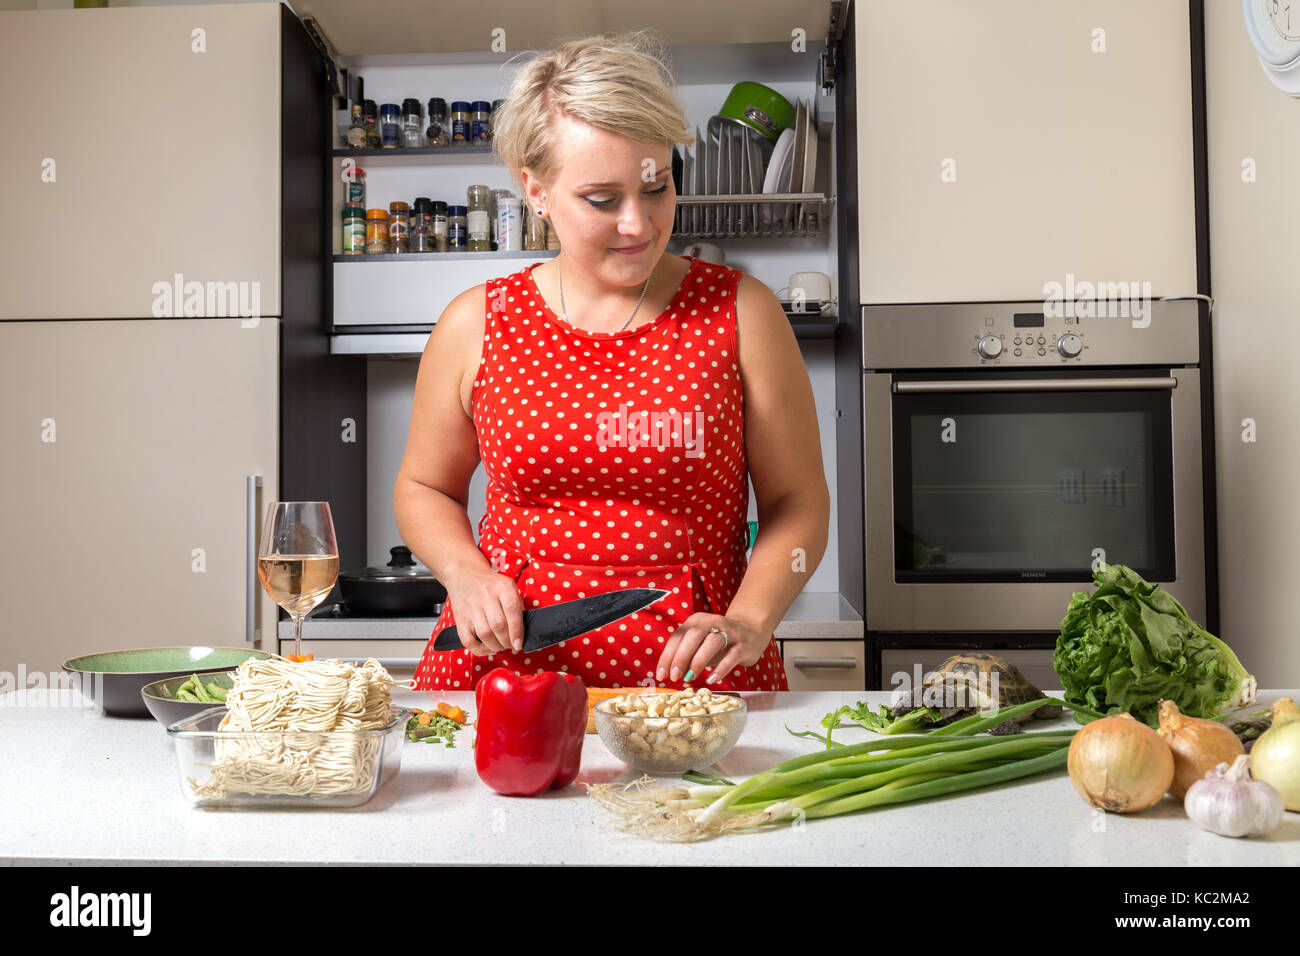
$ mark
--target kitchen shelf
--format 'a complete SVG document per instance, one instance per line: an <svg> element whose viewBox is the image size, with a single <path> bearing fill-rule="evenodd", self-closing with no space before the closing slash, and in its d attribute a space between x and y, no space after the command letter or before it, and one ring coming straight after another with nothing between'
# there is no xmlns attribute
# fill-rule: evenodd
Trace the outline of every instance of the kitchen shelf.
<svg viewBox="0 0 1300 956"><path fill-rule="evenodd" d="M334 159L352 158L365 161L366 167L413 166L468 162L495 163L494 150L492 144L455 147L402 147L389 149L375 148L336 148L331 151Z"/></svg>
<svg viewBox="0 0 1300 956"><path fill-rule="evenodd" d="M553 257L559 253L559 249L546 249L542 250L512 250L473 252L444 252L393 254L334 254L331 259L337 263L376 262L396 261L400 262L465 260L477 261L488 260L517 260Z"/></svg>

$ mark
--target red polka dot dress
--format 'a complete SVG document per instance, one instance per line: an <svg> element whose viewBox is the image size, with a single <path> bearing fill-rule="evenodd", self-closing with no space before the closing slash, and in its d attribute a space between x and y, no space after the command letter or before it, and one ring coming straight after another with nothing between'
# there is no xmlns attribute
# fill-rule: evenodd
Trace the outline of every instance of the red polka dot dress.
<svg viewBox="0 0 1300 956"><path fill-rule="evenodd" d="M618 332L579 331L549 310L532 276L533 265L487 284L485 333L471 406L488 483L478 545L492 567L515 581L525 609L626 588L664 588L669 596L634 615L537 652L476 657L467 651L435 652L432 639L456 621L450 600L445 603L414 676L413 690L472 690L483 675L502 665L527 675L545 670L574 672L589 686L618 687L652 684L664 641L693 612L726 613L746 570L748 478L744 439L743 394L736 349L736 290L742 272L690 257L690 267L669 308L652 321ZM774 639L753 666L735 669L712 687L736 690L788 690L786 673Z"/></svg>

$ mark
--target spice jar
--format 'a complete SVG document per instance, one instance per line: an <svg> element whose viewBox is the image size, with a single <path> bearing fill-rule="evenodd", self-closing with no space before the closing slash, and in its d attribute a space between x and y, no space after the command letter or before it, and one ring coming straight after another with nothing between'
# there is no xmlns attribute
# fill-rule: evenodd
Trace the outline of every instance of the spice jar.
<svg viewBox="0 0 1300 956"><path fill-rule="evenodd" d="M348 205L342 210L343 226L343 233L342 250L343 254L361 254L367 251L367 214L363 206L357 205Z"/></svg>
<svg viewBox="0 0 1300 956"><path fill-rule="evenodd" d="M401 109L398 104L386 103L381 106L379 111L380 121L381 143L382 148L397 148L401 146L402 142L401 132L402 128Z"/></svg>
<svg viewBox="0 0 1300 956"><path fill-rule="evenodd" d="M488 122L489 136L490 139L495 139L495 126L498 112L501 106L506 101L503 99L492 100L491 111Z"/></svg>
<svg viewBox="0 0 1300 956"><path fill-rule="evenodd" d="M366 148L379 148L381 144L381 137L378 122L378 108L376 102L370 99L364 99L362 103L363 113L367 131Z"/></svg>
<svg viewBox="0 0 1300 956"><path fill-rule="evenodd" d="M490 190L489 216L490 220L490 237L493 250L500 248L499 229L499 205L501 198L513 196L509 189L499 188Z"/></svg>
<svg viewBox="0 0 1300 956"><path fill-rule="evenodd" d="M475 185L467 186L467 251L491 251L490 210L490 189L485 185Z"/></svg>
<svg viewBox="0 0 1300 956"><path fill-rule="evenodd" d="M366 172L360 167L350 167L344 170L344 206L355 205L365 208L366 180Z"/></svg>
<svg viewBox="0 0 1300 956"><path fill-rule="evenodd" d="M426 145L432 147L445 147L450 145L450 126L446 99L440 98L430 98L428 105L428 127L426 131Z"/></svg>
<svg viewBox="0 0 1300 956"><path fill-rule="evenodd" d="M466 101L454 101L451 105L451 146L470 146L472 134L470 104Z"/></svg>
<svg viewBox="0 0 1300 956"><path fill-rule="evenodd" d="M382 209L371 209L367 211L366 230L366 254L385 254L389 252L389 231L388 212Z"/></svg>
<svg viewBox="0 0 1300 956"><path fill-rule="evenodd" d="M390 222L389 235L391 253L409 253L409 223L410 207L406 202L400 201L390 202L389 213Z"/></svg>
<svg viewBox="0 0 1300 956"><path fill-rule="evenodd" d="M475 145L484 145L491 143L491 135L489 127L489 121L491 110L491 103L487 101L473 101L470 117L471 121L471 142Z"/></svg>
<svg viewBox="0 0 1300 956"><path fill-rule="evenodd" d="M453 205L448 207L448 251L454 252L467 250L467 211L465 206Z"/></svg>
<svg viewBox="0 0 1300 956"><path fill-rule="evenodd" d="M424 197L417 197L414 201L410 226L410 253L426 253L435 251L433 232L433 205L431 199Z"/></svg>
<svg viewBox="0 0 1300 956"><path fill-rule="evenodd" d="M349 148L365 148L368 140L368 133L361 103L353 103L351 107L351 124L347 133L347 144Z"/></svg>
<svg viewBox="0 0 1300 956"><path fill-rule="evenodd" d="M403 147L420 147L424 145L423 119L423 110L420 101L414 98L405 98L402 105L403 123Z"/></svg>
<svg viewBox="0 0 1300 956"><path fill-rule="evenodd" d="M433 209L433 235L435 251L440 252L447 252L449 247L449 240L448 205L442 201L434 201L432 205Z"/></svg>
<svg viewBox="0 0 1300 956"><path fill-rule="evenodd" d="M522 200L512 195L504 195L497 200L497 250L514 251L523 249L522 237Z"/></svg>

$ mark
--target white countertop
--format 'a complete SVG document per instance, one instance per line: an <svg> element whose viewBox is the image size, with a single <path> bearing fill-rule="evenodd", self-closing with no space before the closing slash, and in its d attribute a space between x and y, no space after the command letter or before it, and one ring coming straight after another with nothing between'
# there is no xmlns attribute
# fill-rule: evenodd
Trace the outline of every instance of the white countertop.
<svg viewBox="0 0 1300 956"><path fill-rule="evenodd" d="M83 708L25 706L34 690L0 695L0 863L509 864L883 864L980 866L1005 864L1194 866L1253 865L1300 866L1300 814L1291 813L1269 838L1229 839L1199 829L1171 797L1139 815L1094 812L1077 794L1063 770L986 789L755 834L731 835L693 844L658 843L599 825L581 782L629 781L639 776L609 754L596 735L587 736L578 785L532 798L501 798L477 780L468 730L451 750L440 744L405 743L400 775L364 807L330 811L203 810L191 806L181 793L176 759L170 740L156 720L105 718ZM731 780L739 780L820 745L787 734L783 725L802 730L842 703L887 701L888 692L746 693L751 713L741 742L716 768ZM397 691L395 704L428 707L433 695ZM868 739L869 733L855 726L836 731L836 739L851 743ZM472 708L472 693L444 693L437 697ZM1260 691L1260 708L1281 696L1300 697L1293 691ZM1033 723L1033 730L1075 725L1067 718Z"/></svg>

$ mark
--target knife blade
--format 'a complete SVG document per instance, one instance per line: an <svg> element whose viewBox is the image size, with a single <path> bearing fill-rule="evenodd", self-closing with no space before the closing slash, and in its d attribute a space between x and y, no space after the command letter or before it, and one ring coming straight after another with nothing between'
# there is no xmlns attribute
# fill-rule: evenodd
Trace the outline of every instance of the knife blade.
<svg viewBox="0 0 1300 956"><path fill-rule="evenodd" d="M524 637L521 653L530 653L584 634L624 618L657 602L668 594L668 590L647 588L630 588L558 603L547 607L525 609L523 613ZM434 651L448 651L464 649L454 624L440 633L434 643Z"/></svg>

